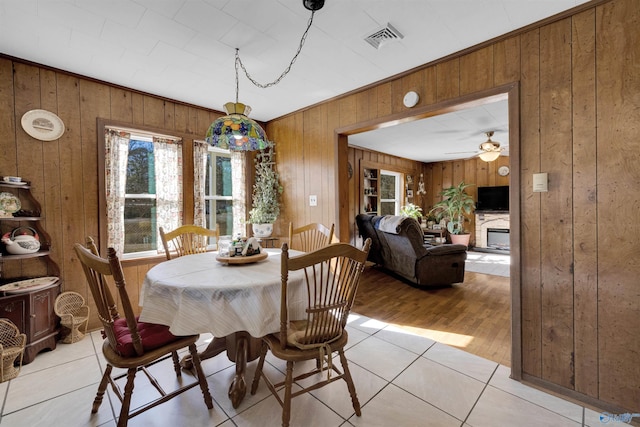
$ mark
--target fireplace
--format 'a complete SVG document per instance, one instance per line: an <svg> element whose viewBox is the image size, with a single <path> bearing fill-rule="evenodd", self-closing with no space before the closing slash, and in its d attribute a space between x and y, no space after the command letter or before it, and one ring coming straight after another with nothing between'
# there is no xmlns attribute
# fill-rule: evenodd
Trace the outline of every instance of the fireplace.
<svg viewBox="0 0 640 427"><path fill-rule="evenodd" d="M508 212L481 212L476 211L476 234L475 232L476 241L475 245L477 249L485 249L509 251L509 240L510 220Z"/></svg>
<svg viewBox="0 0 640 427"><path fill-rule="evenodd" d="M509 241L510 231L509 229L497 228L487 228L487 248L504 250L508 251L510 247Z"/></svg>

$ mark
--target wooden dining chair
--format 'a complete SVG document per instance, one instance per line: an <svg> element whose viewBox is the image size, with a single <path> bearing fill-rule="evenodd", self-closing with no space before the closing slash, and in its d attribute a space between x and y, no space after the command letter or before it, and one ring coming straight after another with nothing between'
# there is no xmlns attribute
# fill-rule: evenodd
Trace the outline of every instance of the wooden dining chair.
<svg viewBox="0 0 640 427"><path fill-rule="evenodd" d="M162 227L159 227L159 232L163 245L167 259L168 260L172 259L172 254L176 257L186 255L206 252L208 250L217 250L217 246L220 238L218 225L214 230L207 229L196 225L184 225L166 233ZM215 242L212 247L209 243L209 238L214 238Z"/></svg>
<svg viewBox="0 0 640 427"><path fill-rule="evenodd" d="M334 236L334 224L329 227L319 223L311 223L301 227L293 229L293 223L289 223L289 236L288 245L289 249L297 250L305 252L310 252L331 244Z"/></svg>
<svg viewBox="0 0 640 427"><path fill-rule="evenodd" d="M345 243L335 243L312 252L290 258L287 244L283 244L281 259L281 294L280 331L263 337L263 343L260 357L251 388L251 394L255 394L262 378L283 409L282 414L282 426L288 426L291 412L291 399L340 379L346 382L356 416L362 415L360 405L344 352L344 348L348 341L348 335L345 328L349 314L365 264L371 241L367 239L362 250ZM298 286L306 286L307 304L304 318L289 318L288 292L289 272L304 269L304 282ZM284 380L277 383L272 382L262 370L268 350L277 358L286 361L286 372ZM315 369L293 376L294 362L316 360ZM311 377L326 370L319 380L293 393L293 383L306 378ZM337 367L331 357L334 352L338 353L342 371ZM282 399L277 391L284 385L284 393Z"/></svg>
<svg viewBox="0 0 640 427"><path fill-rule="evenodd" d="M92 239L88 238L86 247L78 243L73 246L81 263L98 311L98 317L102 323L104 340L102 351L107 364L90 412L96 413L101 405L107 385L111 384L113 391L122 404L117 426L125 427L130 419L198 385L200 386L207 408L212 409L213 404L207 381L202 369L196 346L198 335L176 336L170 333L167 326L140 322L135 316L127 293L125 280L120 262L113 248L109 248L107 259L101 258ZM166 392L146 367L172 357L176 377L182 377L177 351L187 347L193 362L196 380L185 384L178 378L179 385L172 391ZM138 371L142 371L159 394L157 398L130 410L135 378ZM121 317L107 282L114 282L119 300L125 317ZM126 369L126 373L112 375L113 367ZM125 377L126 381L123 393L116 381Z"/></svg>

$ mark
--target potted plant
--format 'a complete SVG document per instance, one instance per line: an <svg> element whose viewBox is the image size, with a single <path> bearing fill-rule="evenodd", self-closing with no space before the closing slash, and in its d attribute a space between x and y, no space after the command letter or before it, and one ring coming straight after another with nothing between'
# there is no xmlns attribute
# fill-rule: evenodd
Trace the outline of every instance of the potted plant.
<svg viewBox="0 0 640 427"><path fill-rule="evenodd" d="M428 229L433 229L435 224L439 221L436 215L429 213L427 216L426 221L426 225Z"/></svg>
<svg viewBox="0 0 640 427"><path fill-rule="evenodd" d="M420 222L420 220L422 216L422 208L417 206L412 203L410 203L406 205L401 207L400 211L400 215L402 216L414 218Z"/></svg>
<svg viewBox="0 0 640 427"><path fill-rule="evenodd" d="M440 194L444 199L436 204L429 213L443 214L445 218L448 218L447 225L447 229L451 236L452 243L460 243L468 246L470 234L465 233L464 227L465 215L471 214L475 207L475 203L472 197L465 192L465 189L474 184L465 184L463 181L456 186L453 186L442 191Z"/></svg>
<svg viewBox="0 0 640 427"><path fill-rule="evenodd" d="M252 208L249 213L249 221L252 225L253 233L254 237L269 237L273 230L273 224L277 218L280 212L280 202L279 197L283 190L279 180L279 176L275 168L273 147L257 152L255 163L255 181L252 194Z"/></svg>

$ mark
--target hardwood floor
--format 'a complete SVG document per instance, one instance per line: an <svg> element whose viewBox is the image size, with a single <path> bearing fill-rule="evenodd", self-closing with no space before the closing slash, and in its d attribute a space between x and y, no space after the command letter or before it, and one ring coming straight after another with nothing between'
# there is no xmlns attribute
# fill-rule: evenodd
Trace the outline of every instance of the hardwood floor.
<svg viewBox="0 0 640 427"><path fill-rule="evenodd" d="M464 283L437 289L417 288L395 278L372 266L368 266L363 274L352 310L356 313L404 328L410 331L510 367L511 343L511 326L509 278L466 271Z"/></svg>

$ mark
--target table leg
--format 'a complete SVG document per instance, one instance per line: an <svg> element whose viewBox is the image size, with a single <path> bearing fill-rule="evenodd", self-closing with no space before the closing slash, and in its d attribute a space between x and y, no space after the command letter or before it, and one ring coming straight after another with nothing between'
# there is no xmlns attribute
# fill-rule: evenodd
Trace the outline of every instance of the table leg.
<svg viewBox="0 0 640 427"><path fill-rule="evenodd" d="M214 357L222 352L226 350L228 359L236 364L236 373L230 385L228 394L234 408L237 408L246 394L246 388L245 375L247 362L257 359L259 357L262 340L259 338L255 338L246 332L237 332L224 337L215 337L205 350L199 354L202 361L203 360ZM191 356L189 355L183 357L180 363L183 369L192 370L193 366Z"/></svg>
<svg viewBox="0 0 640 427"><path fill-rule="evenodd" d="M253 337L246 332L237 332L234 334L227 336L227 354L230 360L236 362L236 373L232 382L229 388L228 394L234 408L237 408L246 394L246 387L245 376L247 361L251 361L257 359L260 353L261 339Z"/></svg>
<svg viewBox="0 0 640 427"><path fill-rule="evenodd" d="M235 352L236 373L228 391L228 395L234 408L237 408L246 394L246 383L244 377L246 369L247 345L248 345L246 337L238 337Z"/></svg>

